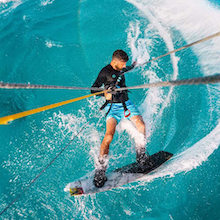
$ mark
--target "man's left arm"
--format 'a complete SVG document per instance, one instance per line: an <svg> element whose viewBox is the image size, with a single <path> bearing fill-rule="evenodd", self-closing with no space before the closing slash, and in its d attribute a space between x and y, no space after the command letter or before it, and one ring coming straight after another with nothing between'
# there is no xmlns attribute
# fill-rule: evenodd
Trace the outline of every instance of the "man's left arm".
<svg viewBox="0 0 220 220"><path fill-rule="evenodd" d="M121 72L124 73L131 70L136 66L137 62L135 62L137 61L133 62L131 66L127 66L124 68L123 68Z"/></svg>

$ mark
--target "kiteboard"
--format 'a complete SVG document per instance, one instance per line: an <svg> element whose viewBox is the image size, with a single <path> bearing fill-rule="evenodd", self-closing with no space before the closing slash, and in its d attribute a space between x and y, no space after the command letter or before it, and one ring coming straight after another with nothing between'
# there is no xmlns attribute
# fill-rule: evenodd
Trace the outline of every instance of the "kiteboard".
<svg viewBox="0 0 220 220"><path fill-rule="evenodd" d="M104 185L103 187L99 188L96 187L93 182L94 174L90 177L80 179L70 183L65 186L64 190L65 192L69 192L71 196L79 196L92 194L107 191L111 189L116 188L129 183L136 181L140 178L147 174L148 174L153 171L159 167L173 156L173 154L168 152L162 151L159 152L154 154L150 156L150 160L149 158L150 163L143 168L140 167L137 162L133 163L117 169L111 172L106 174L107 180Z"/></svg>

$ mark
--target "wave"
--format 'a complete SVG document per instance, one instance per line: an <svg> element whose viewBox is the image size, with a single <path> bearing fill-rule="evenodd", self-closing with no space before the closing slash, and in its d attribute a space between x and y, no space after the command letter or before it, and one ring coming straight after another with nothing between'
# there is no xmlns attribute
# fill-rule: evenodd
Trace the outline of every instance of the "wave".
<svg viewBox="0 0 220 220"><path fill-rule="evenodd" d="M144 55L143 51L147 51L147 49L152 42L149 43L149 29L153 30L155 34L159 34L166 44L168 52L174 48L173 44L182 38L185 42L190 43L217 32L220 30L220 24L215 21L220 20L220 14L219 10L213 7L209 2L204 0L190 1L181 0L173 1L171 5L169 0L126 0L139 10L141 16L142 16L150 22L145 29L145 36L141 39L137 36L141 35L139 21L131 22L128 35L128 41L132 52L132 56L136 58ZM151 181L155 178L166 176L174 176L174 174L181 172L187 172L195 168L201 164L219 147L220 139L220 122L217 122L217 126L204 137L188 148L180 153L176 152L175 156L167 165L151 175L145 177L141 180ZM154 130L155 119L160 119L165 108L170 105L170 99L172 88L168 93L168 98L164 98L164 93L162 89L150 89L146 94L146 96L141 106L144 118L149 126L147 132L152 134ZM193 47L192 50L196 55L198 59L198 63L204 75L212 75L220 72L220 68L219 64L220 58L220 39L216 38L209 41ZM219 115L219 111L216 107L217 101L214 97L220 97L219 86L211 86L207 86L208 96L204 98L209 103L209 107ZM143 72L144 75L148 76L150 82L161 80L156 72L151 69ZM176 79L178 75L178 59L174 54L171 58L173 69L173 79ZM149 54L145 54L145 59L149 59ZM216 124L215 118L212 118L214 124ZM160 107L162 103L165 103L162 108ZM176 32L180 33L177 36Z"/></svg>
<svg viewBox="0 0 220 220"><path fill-rule="evenodd" d="M206 136L200 140L195 144L191 147L181 153L177 155L171 160L167 166L164 166L160 168L156 171L149 175L143 178L142 180L147 181L151 181L156 178L167 176L172 177L176 174L180 173L181 172L187 172L197 167L207 160L210 155L219 147L220 133L220 123L218 123L218 125Z"/></svg>
<svg viewBox="0 0 220 220"><path fill-rule="evenodd" d="M41 0L41 6L46 6L53 3L55 0Z"/></svg>
<svg viewBox="0 0 220 220"><path fill-rule="evenodd" d="M45 43L45 45L49 48L55 47L62 48L63 47L62 43L53 41L51 40L46 40Z"/></svg>
<svg viewBox="0 0 220 220"><path fill-rule="evenodd" d="M15 9L24 2L20 1L22 0L0 0L0 15L4 14L5 15L9 14L9 13Z"/></svg>

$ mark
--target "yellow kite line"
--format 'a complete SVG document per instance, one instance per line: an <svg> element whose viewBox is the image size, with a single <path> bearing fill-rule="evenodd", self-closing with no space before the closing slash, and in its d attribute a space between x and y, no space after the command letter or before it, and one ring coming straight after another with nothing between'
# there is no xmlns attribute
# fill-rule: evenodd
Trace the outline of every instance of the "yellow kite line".
<svg viewBox="0 0 220 220"><path fill-rule="evenodd" d="M91 97L97 95L104 93L106 91L100 91L102 92L98 92L91 94L76 98L68 100L53 104L49 105L34 109L26 111L3 117L0 118L0 125L7 125L9 121L10 122L13 121L13 120L25 117L31 115L44 111L58 107L74 102Z"/></svg>

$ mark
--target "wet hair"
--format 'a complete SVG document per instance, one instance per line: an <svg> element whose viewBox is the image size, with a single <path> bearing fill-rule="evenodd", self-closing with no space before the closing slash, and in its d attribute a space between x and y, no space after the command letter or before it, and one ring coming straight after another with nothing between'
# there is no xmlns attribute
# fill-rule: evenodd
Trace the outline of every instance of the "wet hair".
<svg viewBox="0 0 220 220"><path fill-rule="evenodd" d="M115 51L114 52L112 58L112 59L116 58L125 62L126 62L130 59L129 58L126 52L122 50L117 50Z"/></svg>

